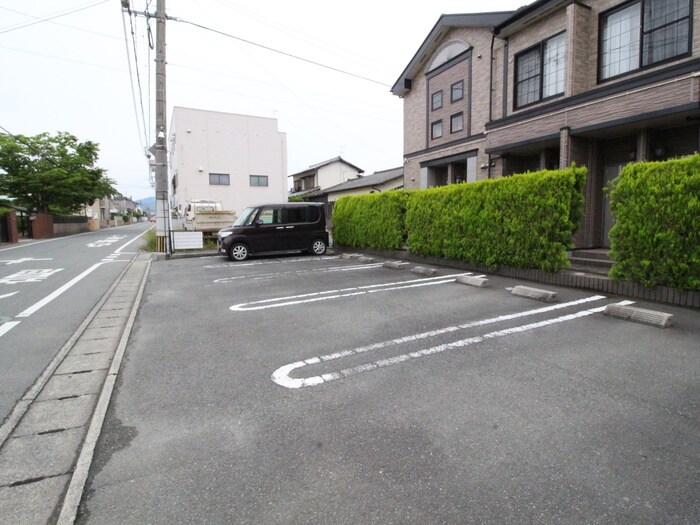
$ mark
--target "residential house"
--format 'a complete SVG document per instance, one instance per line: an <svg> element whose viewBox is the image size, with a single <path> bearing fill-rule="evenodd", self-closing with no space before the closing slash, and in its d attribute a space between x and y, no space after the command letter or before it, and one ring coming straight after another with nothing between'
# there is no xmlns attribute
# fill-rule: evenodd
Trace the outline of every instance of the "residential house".
<svg viewBox="0 0 700 525"><path fill-rule="evenodd" d="M575 240L577 247L609 247L608 233L614 221L603 189L627 162L646 160L661 160L698 151L700 138L700 31L693 22L700 10L700 0L538 0L511 14L481 15L504 18L494 21L487 55L477 43L485 31L468 23L477 15L453 15L443 16L392 91L404 97L405 117L406 187L425 187L463 180L436 165L445 161L431 156L476 155L479 172L466 180L505 176L525 171L569 166L572 162L588 167L584 220ZM427 133L436 121L443 120L443 129L453 109L437 114L430 105L436 92L455 81L451 78L437 86L435 78L449 73L460 59L476 65L475 54L489 59L488 83L472 90L472 108L488 108L482 139L457 144L449 151ZM461 40L465 50L444 64L445 72L439 65L441 52L452 45L457 51ZM421 136L427 147L419 149Z"/></svg>
<svg viewBox="0 0 700 525"><path fill-rule="evenodd" d="M361 176L364 171L338 156L332 159L310 166L308 169L301 172L289 175L292 180L292 186L290 190L290 196L303 196L311 192L325 189L330 187Z"/></svg>
<svg viewBox="0 0 700 525"><path fill-rule="evenodd" d="M266 202L283 202L287 200L287 155L286 134L279 131L277 119L243 115L179 107L174 107L170 131L170 181L172 196L171 205L182 212L190 200L203 199L221 201L225 210L233 210L240 214L246 207Z"/></svg>
<svg viewBox="0 0 700 525"><path fill-rule="evenodd" d="M334 186L321 190L317 190L310 192L305 195L305 199L314 202L322 202L326 204L326 211L329 222L332 220L332 214L333 208L338 199L345 196L370 194L383 192L400 189L404 187L404 172L403 167L390 169L376 172L367 176L355 178Z"/></svg>
<svg viewBox="0 0 700 525"><path fill-rule="evenodd" d="M512 12L442 15L392 88L392 94L403 98L404 114L404 184L407 189L424 188L462 182L470 182L487 177L485 168L488 158L485 149L486 140L485 127L489 120L489 95L492 67L491 52L493 40L492 28L510 17Z"/></svg>

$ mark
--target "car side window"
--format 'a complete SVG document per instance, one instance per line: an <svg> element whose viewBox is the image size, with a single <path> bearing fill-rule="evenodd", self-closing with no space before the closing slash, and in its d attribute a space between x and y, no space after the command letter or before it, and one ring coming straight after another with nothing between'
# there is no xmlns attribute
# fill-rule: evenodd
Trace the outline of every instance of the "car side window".
<svg viewBox="0 0 700 525"><path fill-rule="evenodd" d="M264 225L277 224L281 224L280 217L280 209L276 208L263 208L260 212L256 221Z"/></svg>
<svg viewBox="0 0 700 525"><path fill-rule="evenodd" d="M314 207L308 207L307 210L307 222L314 223L318 221L320 217L320 207L312 206Z"/></svg>
<svg viewBox="0 0 700 525"><path fill-rule="evenodd" d="M282 210L282 222L285 224L303 223L306 222L306 207L287 207Z"/></svg>

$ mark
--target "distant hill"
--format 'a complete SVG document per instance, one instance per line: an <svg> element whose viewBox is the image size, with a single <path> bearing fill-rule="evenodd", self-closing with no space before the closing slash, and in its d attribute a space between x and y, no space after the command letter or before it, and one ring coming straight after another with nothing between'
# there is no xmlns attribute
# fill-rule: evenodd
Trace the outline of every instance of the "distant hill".
<svg viewBox="0 0 700 525"><path fill-rule="evenodd" d="M136 201L144 212L151 212L156 213L156 201L155 197L150 197L143 199Z"/></svg>

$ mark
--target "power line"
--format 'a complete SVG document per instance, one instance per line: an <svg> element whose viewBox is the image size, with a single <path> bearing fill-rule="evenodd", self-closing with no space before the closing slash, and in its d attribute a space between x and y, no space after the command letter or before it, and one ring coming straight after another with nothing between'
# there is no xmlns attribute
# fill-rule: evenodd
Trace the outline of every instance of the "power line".
<svg viewBox="0 0 700 525"><path fill-rule="evenodd" d="M139 140L142 150L146 147L141 135L138 110L136 99L136 96L134 88L134 82L130 56L129 43L127 32L126 23L124 19L124 13L122 13L122 18L126 50L131 91L136 123ZM147 141L147 134L146 139Z"/></svg>
<svg viewBox="0 0 700 525"><path fill-rule="evenodd" d="M41 23L46 22L65 16L86 10L101 4L107 3L110 0L103 0L71 10L55 14L45 18L34 17L33 15L28 15L37 20L25 24L9 28L9 29L0 30L0 34L2 34L24 28ZM3 8L11 11L9 8Z"/></svg>
<svg viewBox="0 0 700 525"><path fill-rule="evenodd" d="M168 19L197 27L201 29L234 39L248 44L289 57L298 60L327 69L343 74L367 81L387 87L391 87L391 85L360 75L302 57L242 38L237 36L190 21L175 17L168 17Z"/></svg>
<svg viewBox="0 0 700 525"><path fill-rule="evenodd" d="M140 106L141 113L144 130L144 137L147 144L148 141L148 132L146 126L146 121L143 102L143 91L141 83L137 50L137 44L135 34L133 20L133 18L130 14L129 20L133 45L133 49L135 68L139 94Z"/></svg>

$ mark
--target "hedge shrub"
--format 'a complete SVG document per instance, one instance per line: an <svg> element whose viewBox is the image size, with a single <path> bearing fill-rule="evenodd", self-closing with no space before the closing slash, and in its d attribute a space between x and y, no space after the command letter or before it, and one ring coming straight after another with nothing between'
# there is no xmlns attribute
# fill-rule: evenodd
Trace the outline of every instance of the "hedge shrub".
<svg viewBox="0 0 700 525"><path fill-rule="evenodd" d="M391 191L358 196L348 196L340 198L335 204L333 213L334 239L338 244L355 247L370 247L380 249L397 249L403 246L406 238L405 223L405 213L408 194L403 191Z"/></svg>
<svg viewBox="0 0 700 525"><path fill-rule="evenodd" d="M409 250L414 254L440 256L494 267L505 266L556 271L568 265L567 250L571 245L572 236L579 224L583 213L583 187L586 176L586 168L573 166L564 170L530 173L499 179L436 188L412 193L407 208L406 216Z"/></svg>
<svg viewBox="0 0 700 525"><path fill-rule="evenodd" d="M654 162L631 164L624 168L619 177L613 180L608 187L611 209L616 221L610 232L611 246L611 256L615 261L610 274L613 278L637 281L648 287L664 285L683 290L700 290L700 154L691 157L663 162Z"/></svg>

